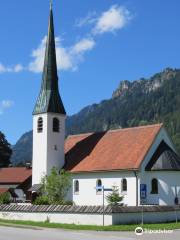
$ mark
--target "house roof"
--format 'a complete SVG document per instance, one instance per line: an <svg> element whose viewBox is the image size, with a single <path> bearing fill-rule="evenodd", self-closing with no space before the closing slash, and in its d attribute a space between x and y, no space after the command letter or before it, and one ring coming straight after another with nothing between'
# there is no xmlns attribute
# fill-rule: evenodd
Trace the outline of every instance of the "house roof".
<svg viewBox="0 0 180 240"><path fill-rule="evenodd" d="M72 172L108 171L119 170L123 170L138 169L140 166L152 144L163 125L161 124L151 125L138 127L115 130L104 132L75 135L69 136L65 144L66 159L65 170Z"/></svg>
<svg viewBox="0 0 180 240"><path fill-rule="evenodd" d="M24 167L12 167L8 168L0 168L0 184L7 184L9 183L14 184L18 184L22 183L28 179L28 178L32 176L32 169L28 169Z"/></svg>
<svg viewBox="0 0 180 240"><path fill-rule="evenodd" d="M9 188L0 188L0 195L9 191Z"/></svg>

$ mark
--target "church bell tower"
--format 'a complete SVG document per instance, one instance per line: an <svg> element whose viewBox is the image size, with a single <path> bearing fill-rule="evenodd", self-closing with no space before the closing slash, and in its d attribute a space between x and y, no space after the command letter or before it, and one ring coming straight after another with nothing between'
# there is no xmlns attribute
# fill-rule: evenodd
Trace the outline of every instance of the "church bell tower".
<svg viewBox="0 0 180 240"><path fill-rule="evenodd" d="M43 176L49 175L52 168L55 167L59 169L63 168L64 162L64 152L65 130L65 125L66 113L59 93L56 57L55 40L54 31L53 14L52 5L51 3L50 11L48 32L45 55L44 65L42 79L41 90L34 108L33 115L33 154L32 169L33 167L32 176L32 184L40 184Z"/></svg>

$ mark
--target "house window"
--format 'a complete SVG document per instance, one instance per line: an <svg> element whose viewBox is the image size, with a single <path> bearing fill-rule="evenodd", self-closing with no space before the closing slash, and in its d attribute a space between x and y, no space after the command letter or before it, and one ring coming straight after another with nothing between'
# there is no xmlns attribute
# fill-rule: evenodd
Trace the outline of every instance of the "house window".
<svg viewBox="0 0 180 240"><path fill-rule="evenodd" d="M38 119L37 130L38 134L39 133L43 132L43 119L44 118L40 117Z"/></svg>
<svg viewBox="0 0 180 240"><path fill-rule="evenodd" d="M153 178L151 182L151 194L158 194L158 180L155 178Z"/></svg>
<svg viewBox="0 0 180 240"><path fill-rule="evenodd" d="M122 179L121 186L122 192L127 192L127 179L123 178L125 179Z"/></svg>
<svg viewBox="0 0 180 240"><path fill-rule="evenodd" d="M74 193L77 194L79 193L79 182L80 181L76 180L74 182Z"/></svg>
<svg viewBox="0 0 180 240"><path fill-rule="evenodd" d="M97 194L101 194L102 192L102 180L100 179L98 179L96 183L96 189L97 187L96 192Z"/></svg>
<svg viewBox="0 0 180 240"><path fill-rule="evenodd" d="M59 132L60 127L60 123L58 118L53 118L53 132Z"/></svg>

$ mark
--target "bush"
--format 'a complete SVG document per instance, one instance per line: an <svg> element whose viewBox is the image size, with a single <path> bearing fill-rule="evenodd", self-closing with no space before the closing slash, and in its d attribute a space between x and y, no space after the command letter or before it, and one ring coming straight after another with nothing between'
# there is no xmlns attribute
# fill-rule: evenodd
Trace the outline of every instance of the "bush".
<svg viewBox="0 0 180 240"><path fill-rule="evenodd" d="M71 186L71 175L63 170L59 171L61 172L59 173L58 169L54 168L51 169L51 174L47 176L43 177L42 182L41 193L42 197L43 195L48 197L48 202L51 204L63 204L65 201L67 193Z"/></svg>
<svg viewBox="0 0 180 240"><path fill-rule="evenodd" d="M32 203L35 205L50 205L50 202L47 196L43 195L38 197L37 197L35 201Z"/></svg>
<svg viewBox="0 0 180 240"><path fill-rule="evenodd" d="M40 196L36 198L36 199L33 203L33 204L38 205L73 205L73 202L71 201L65 201L67 193L71 186L71 175L63 170L59 171L61 172L59 173L58 169L54 168L51 169L51 174L42 178L42 185L40 191Z"/></svg>
<svg viewBox="0 0 180 240"><path fill-rule="evenodd" d="M35 205L73 205L73 201L68 200L66 201L58 200L60 201L50 201L47 195L42 195L38 197L37 197L35 201L32 203Z"/></svg>
<svg viewBox="0 0 180 240"><path fill-rule="evenodd" d="M44 195L37 197L35 201L32 203L35 205L73 205L73 202L71 201L60 201L62 200L56 201L51 201L49 200L47 195Z"/></svg>
<svg viewBox="0 0 180 240"><path fill-rule="evenodd" d="M11 201L11 196L9 192L7 192L0 195L0 204L9 204Z"/></svg>

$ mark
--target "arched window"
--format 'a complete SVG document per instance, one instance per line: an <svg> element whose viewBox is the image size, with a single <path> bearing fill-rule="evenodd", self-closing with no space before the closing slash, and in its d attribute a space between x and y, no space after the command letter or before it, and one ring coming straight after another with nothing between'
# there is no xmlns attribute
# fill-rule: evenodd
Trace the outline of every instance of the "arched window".
<svg viewBox="0 0 180 240"><path fill-rule="evenodd" d="M60 123L58 118L53 118L53 132L59 132L60 127Z"/></svg>
<svg viewBox="0 0 180 240"><path fill-rule="evenodd" d="M97 193L101 193L102 191L102 183L101 179L98 179L96 183L96 189L97 187L96 191Z"/></svg>
<svg viewBox="0 0 180 240"><path fill-rule="evenodd" d="M155 178L153 178L151 182L151 194L158 194L158 180Z"/></svg>
<svg viewBox="0 0 180 240"><path fill-rule="evenodd" d="M44 118L40 117L38 119L37 130L38 134L39 133L43 132L43 119Z"/></svg>
<svg viewBox="0 0 180 240"><path fill-rule="evenodd" d="M76 180L74 182L74 193L79 193L79 182L80 181Z"/></svg>
<svg viewBox="0 0 180 240"><path fill-rule="evenodd" d="M125 179L122 179L121 186L122 191L125 192L127 191L127 179L123 178Z"/></svg>

